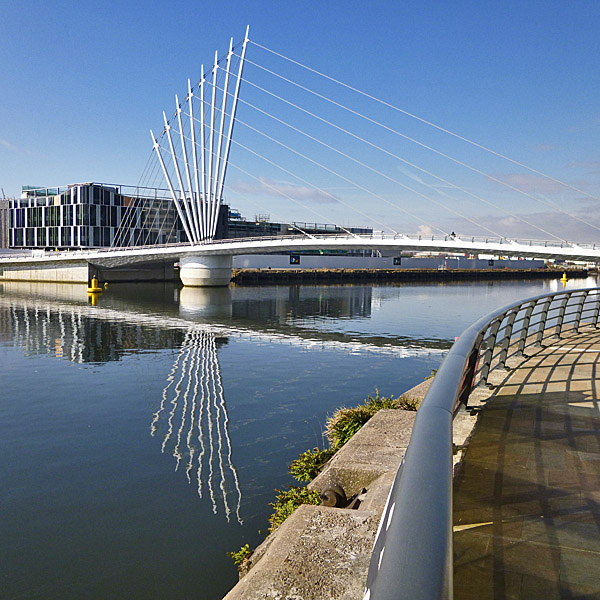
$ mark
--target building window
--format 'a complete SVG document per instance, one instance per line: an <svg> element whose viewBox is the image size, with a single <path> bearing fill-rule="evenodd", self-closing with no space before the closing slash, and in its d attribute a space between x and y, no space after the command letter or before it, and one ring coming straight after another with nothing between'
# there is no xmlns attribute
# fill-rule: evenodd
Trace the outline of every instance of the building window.
<svg viewBox="0 0 600 600"><path fill-rule="evenodd" d="M46 230L47 229L40 227L36 229L36 245L39 247L44 247L47 245L46 242Z"/></svg>

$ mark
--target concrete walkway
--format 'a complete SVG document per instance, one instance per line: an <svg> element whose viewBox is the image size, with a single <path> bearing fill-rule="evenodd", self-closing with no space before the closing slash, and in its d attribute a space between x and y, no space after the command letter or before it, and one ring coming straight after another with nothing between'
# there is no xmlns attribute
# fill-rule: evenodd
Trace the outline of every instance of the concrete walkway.
<svg viewBox="0 0 600 600"><path fill-rule="evenodd" d="M556 598L600 599L600 388L600 331L582 328L580 335L551 339L543 351L517 365L496 382L500 384L482 410L476 430L465 455L463 466L455 480L454 505L455 599L504 599L513 598L550 600Z"/></svg>

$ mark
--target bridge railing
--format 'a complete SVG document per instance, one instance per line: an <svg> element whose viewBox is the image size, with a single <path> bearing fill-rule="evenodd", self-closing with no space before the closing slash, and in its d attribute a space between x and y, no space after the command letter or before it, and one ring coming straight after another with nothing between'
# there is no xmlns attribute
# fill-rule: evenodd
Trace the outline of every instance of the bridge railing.
<svg viewBox="0 0 600 600"><path fill-rule="evenodd" d="M408 599L413 600L451 599L453 595L453 517L452 512L453 456L452 421L461 407L467 407L470 393L475 386L486 384L493 369L506 369L508 360L531 356L549 344L558 343L562 335L575 335L583 324L599 328L600 289L583 289L533 297L505 307L478 320L463 332L444 359L419 409L408 448L392 488L382 516L369 568L365 599L374 600Z"/></svg>
<svg viewBox="0 0 600 600"><path fill-rule="evenodd" d="M476 246L475 252L481 252L481 245L505 245L507 253L514 254L516 250L523 250L523 254L528 254L524 247L573 249L578 250L596 250L596 244L588 243L574 243L566 241L554 241L527 239L523 240L500 237L469 236L459 235L430 235L375 232L368 234L342 234L338 232L322 234L310 234L311 239L327 241L357 239L363 246L365 240L381 241L398 240L425 242L450 242L446 248L450 252L454 246L459 251L467 251L470 243ZM189 247L193 245L189 242L162 244L150 244L135 246L118 246L91 248L80 248L76 250L52 250L47 252L42 249L36 251L48 256L71 254L75 252L108 252L151 249L174 247ZM241 243L274 241L279 243L287 241L297 242L304 237L300 235L280 235L278 236L262 236L204 240L197 246L202 247L227 243ZM490 254L502 254L502 250L495 248L490 248ZM377 243L373 243L373 247L377 247ZM523 248L514 248L518 246Z"/></svg>
<svg viewBox="0 0 600 600"><path fill-rule="evenodd" d="M333 240L355 238L359 240L396 240L403 239L407 240L439 242L455 242L458 247L461 243L482 244L496 244L509 246L513 245L542 247L547 248L576 248L596 250L596 244L588 243L576 243L558 240L551 241L545 240L508 238L504 237L449 235L434 235L410 234L375 232L368 234L344 234L337 232L322 234L310 234L313 239ZM297 235L287 235L231 238L223 240L204 240L201 244L217 244L225 242L233 243L238 242L242 243L256 241L297 241L303 236Z"/></svg>

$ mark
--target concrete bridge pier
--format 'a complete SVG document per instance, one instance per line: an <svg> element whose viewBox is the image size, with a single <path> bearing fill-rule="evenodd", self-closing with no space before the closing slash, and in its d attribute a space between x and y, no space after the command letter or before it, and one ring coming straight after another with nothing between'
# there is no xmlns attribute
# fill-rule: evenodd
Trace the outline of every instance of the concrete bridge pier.
<svg viewBox="0 0 600 600"><path fill-rule="evenodd" d="M232 255L208 255L206 256L197 256L185 257L180 260L180 277L184 286L198 287L227 286L231 280L232 276Z"/></svg>

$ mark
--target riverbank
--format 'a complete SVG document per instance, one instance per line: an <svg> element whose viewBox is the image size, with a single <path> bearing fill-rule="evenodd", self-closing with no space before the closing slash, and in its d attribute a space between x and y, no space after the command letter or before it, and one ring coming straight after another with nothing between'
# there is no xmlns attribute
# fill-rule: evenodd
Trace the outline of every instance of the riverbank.
<svg viewBox="0 0 600 600"><path fill-rule="evenodd" d="M363 597L371 554L380 520L397 471L408 447L416 412L399 409L384 409L376 413L333 457L319 475L308 484L309 489L322 492L335 485L342 487L348 498L356 494L360 502L356 508L335 508L327 506L302 505L254 551L251 557L252 567L226 596L224 600L256 600L267 597L288 598L301 598L305 600L359 600ZM454 422L454 445L463 448L477 418L463 411ZM402 397L412 400L422 400L433 380L429 379L404 393Z"/></svg>
<svg viewBox="0 0 600 600"><path fill-rule="evenodd" d="M340 283L363 282L412 282L416 281L437 282L491 280L503 280L518 279L523 280L560 279L565 272L568 279L585 278L589 275L587 270L578 270L530 269L524 270L506 269L351 269L234 269L232 279L235 284L242 285L251 285L297 283Z"/></svg>

